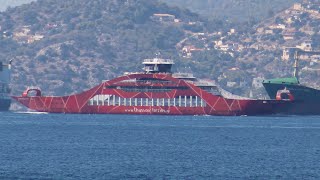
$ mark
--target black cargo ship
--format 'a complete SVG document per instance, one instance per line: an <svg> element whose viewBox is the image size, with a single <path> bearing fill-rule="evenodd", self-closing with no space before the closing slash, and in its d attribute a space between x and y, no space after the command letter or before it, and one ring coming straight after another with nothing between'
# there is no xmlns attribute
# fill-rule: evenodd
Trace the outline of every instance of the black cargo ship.
<svg viewBox="0 0 320 180"><path fill-rule="evenodd" d="M9 95L10 93L10 88L9 88L11 69L11 62L8 64L3 64L3 62L0 62L0 111L8 111L10 107L11 103L11 99Z"/></svg>

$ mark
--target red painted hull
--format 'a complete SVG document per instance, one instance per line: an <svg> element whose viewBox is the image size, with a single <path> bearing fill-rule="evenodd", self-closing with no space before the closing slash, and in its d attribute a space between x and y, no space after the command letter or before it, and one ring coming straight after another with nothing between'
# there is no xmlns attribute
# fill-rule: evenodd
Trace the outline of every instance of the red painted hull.
<svg viewBox="0 0 320 180"><path fill-rule="evenodd" d="M60 113L104 114L125 114L154 115L221 115L226 116L249 115L268 115L278 113L279 110L285 107L292 102L272 100L248 100L228 99L214 95L202 89L184 81L174 78L168 74L131 74L133 75L124 76L105 82L87 91L81 93L63 97L41 96L41 94L31 97L27 96L28 92L25 92L23 96L13 98L28 108L39 112ZM94 101L94 97L104 97L103 100ZM153 83L149 84L145 79L153 79ZM140 89L138 92L127 88L128 87ZM163 90L165 88L166 92L157 92L154 90ZM147 91L141 87L152 88ZM132 81L138 79L144 79L144 81ZM155 80L159 80L158 84Z"/></svg>

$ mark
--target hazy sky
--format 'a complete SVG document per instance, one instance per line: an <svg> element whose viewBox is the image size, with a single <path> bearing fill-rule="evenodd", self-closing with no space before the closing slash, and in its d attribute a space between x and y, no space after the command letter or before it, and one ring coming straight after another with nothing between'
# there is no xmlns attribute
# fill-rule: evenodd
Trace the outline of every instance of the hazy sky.
<svg viewBox="0 0 320 180"><path fill-rule="evenodd" d="M7 7L12 6L10 7L16 6L27 3L34 1L36 0L0 0L0 11L2 11L6 9Z"/></svg>

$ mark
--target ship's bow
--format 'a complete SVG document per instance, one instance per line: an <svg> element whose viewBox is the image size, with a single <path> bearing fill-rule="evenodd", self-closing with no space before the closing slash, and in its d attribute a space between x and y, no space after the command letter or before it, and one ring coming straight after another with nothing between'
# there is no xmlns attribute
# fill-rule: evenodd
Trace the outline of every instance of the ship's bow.
<svg viewBox="0 0 320 180"><path fill-rule="evenodd" d="M12 98L16 100L16 101L30 109L38 111L45 111L45 107L40 98L41 97L30 97L16 96L12 96Z"/></svg>

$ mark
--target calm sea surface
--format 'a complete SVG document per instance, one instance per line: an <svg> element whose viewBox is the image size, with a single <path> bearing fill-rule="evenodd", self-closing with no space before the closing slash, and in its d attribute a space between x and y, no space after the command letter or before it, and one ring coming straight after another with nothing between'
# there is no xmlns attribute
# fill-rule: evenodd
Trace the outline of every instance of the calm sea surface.
<svg viewBox="0 0 320 180"><path fill-rule="evenodd" d="M116 115L73 115L51 114L0 113L0 179L320 179L320 116L258 117L224 117L202 116L138 116Z"/></svg>

